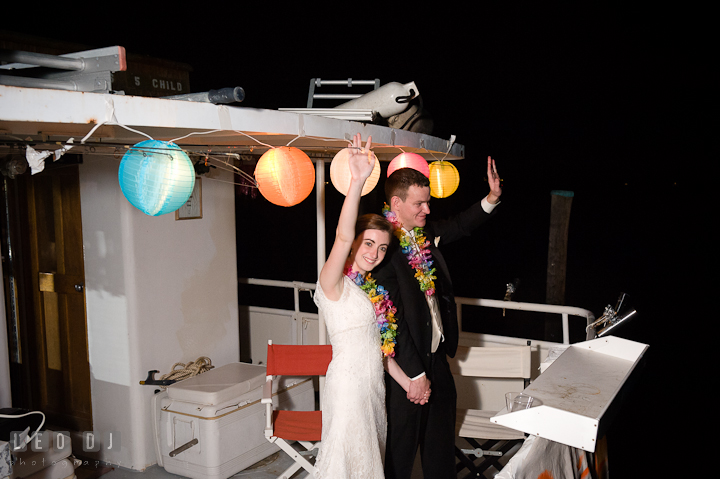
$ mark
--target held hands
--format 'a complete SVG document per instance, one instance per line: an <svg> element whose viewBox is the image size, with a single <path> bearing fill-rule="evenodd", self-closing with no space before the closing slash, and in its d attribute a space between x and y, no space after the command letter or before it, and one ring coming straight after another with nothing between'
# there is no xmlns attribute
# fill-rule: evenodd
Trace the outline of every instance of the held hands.
<svg viewBox="0 0 720 479"><path fill-rule="evenodd" d="M497 203L502 193L502 181L498 175L495 161L488 155L488 161L487 174L490 191L487 198L489 203L493 204Z"/></svg>
<svg viewBox="0 0 720 479"><path fill-rule="evenodd" d="M427 403L429 399L431 391L430 386L430 382L425 375L415 380L410 380L407 392L407 399L416 404L423 405Z"/></svg>
<svg viewBox="0 0 720 479"><path fill-rule="evenodd" d="M369 177L373 170L375 165L374 157L371 153L371 136L368 137L365 147L362 147L361 136L358 132L353 139L353 145L349 149L348 162L352 179L363 182Z"/></svg>

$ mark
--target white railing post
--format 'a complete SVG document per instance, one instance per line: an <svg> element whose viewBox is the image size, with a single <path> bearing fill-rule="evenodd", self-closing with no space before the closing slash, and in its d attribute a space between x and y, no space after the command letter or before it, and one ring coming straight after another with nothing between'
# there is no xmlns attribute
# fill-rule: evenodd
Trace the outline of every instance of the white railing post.
<svg viewBox="0 0 720 479"><path fill-rule="evenodd" d="M316 221L317 243L316 259L317 263L317 274L318 278L324 264L326 257L326 246L325 237L326 233L325 222L325 160L318 158L315 163L316 177ZM319 333L318 344L323 345L327 344L326 330L324 320L320 312L319 323Z"/></svg>

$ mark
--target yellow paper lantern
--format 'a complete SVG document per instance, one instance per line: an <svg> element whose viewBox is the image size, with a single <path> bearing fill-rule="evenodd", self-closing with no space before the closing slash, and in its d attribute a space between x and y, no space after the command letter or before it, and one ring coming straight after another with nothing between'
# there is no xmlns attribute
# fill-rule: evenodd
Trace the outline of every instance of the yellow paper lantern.
<svg viewBox="0 0 720 479"><path fill-rule="evenodd" d="M388 166L387 174L388 178L395 170L408 167L420 171L424 176L429 177L429 169L427 161L420 154L405 152L395 157Z"/></svg>
<svg viewBox="0 0 720 479"><path fill-rule="evenodd" d="M351 175L348 162L350 149L346 148L339 151L332 160L330 167L330 175L332 183L339 192L346 196L349 189L351 179ZM361 193L362 197L372 191L377 184L380 176L381 170L380 163L374 153L370 152L375 161L375 165L371 174L365 182Z"/></svg>
<svg viewBox="0 0 720 479"><path fill-rule="evenodd" d="M441 160L433 162L429 166L429 175L431 196L438 198L445 198L453 194L458 188L460 179L458 170L452 163Z"/></svg>
<svg viewBox="0 0 720 479"><path fill-rule="evenodd" d="M255 176L260 192L267 200L276 205L288 207L298 204L308 197L313 188L315 180L315 170L311 160L305 153L295 147L278 147L270 150L263 154L256 165Z"/></svg>

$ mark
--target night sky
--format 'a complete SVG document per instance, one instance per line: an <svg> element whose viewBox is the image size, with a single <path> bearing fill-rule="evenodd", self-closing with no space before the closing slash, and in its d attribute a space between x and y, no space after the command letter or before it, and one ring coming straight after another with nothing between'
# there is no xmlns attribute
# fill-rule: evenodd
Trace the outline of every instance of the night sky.
<svg viewBox="0 0 720 479"><path fill-rule="evenodd" d="M505 187L500 213L483 230L445 252L458 295L502 299L507 282L520 277L516 301L544 302L551 190L574 192L569 232L566 304L592 310L597 316L624 291L639 315L616 335L651 345L641 375L609 434L612 477L635 477L664 466L649 456L682 431L683 419L672 420L683 392L675 365L681 298L692 279L685 272L684 234L690 222L686 209L694 175L702 175L695 162L696 136L710 130L698 116L681 114L687 106L706 101L698 89L687 86L708 76L703 12L616 7L611 5L516 8L500 12L477 6L452 7L452 2L439 2L436 7L403 4L401 8L358 6L335 14L311 2L292 9L277 6L256 12L239 3L232 9L210 5L172 12L167 4L154 15L123 8L80 22L46 12L44 20L2 28L101 47L121 44L129 52L191 64L190 86L195 91L234 86L244 87L247 97L241 106L262 108L305 107L310 78L343 79L381 79L381 83L414 81L435 124L434 136L448 139L453 134L466 148L466 158L456 163L462 177L457 194L431 203L434 217L444 217L486 195L485 164L488 154L495 158ZM301 205L285 210L261 199L239 198L238 230L256 238L265 230L273 239L239 244L239 275L315 282L314 194ZM328 249L342 198L330 185L327 192ZM384 198L371 195L363 199L363 212L379 211ZM648 405L649 393L664 406ZM270 277L268 263L277 269ZM272 251L259 254L270 243Z"/></svg>

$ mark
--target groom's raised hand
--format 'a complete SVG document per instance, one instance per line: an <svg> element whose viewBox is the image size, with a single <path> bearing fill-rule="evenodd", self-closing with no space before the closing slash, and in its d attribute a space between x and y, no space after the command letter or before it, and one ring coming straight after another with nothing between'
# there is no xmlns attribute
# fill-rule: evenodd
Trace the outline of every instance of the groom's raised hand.
<svg viewBox="0 0 720 479"><path fill-rule="evenodd" d="M498 202L500 197L502 193L502 180L499 176L496 166L495 161L488 155L487 175L490 191L487 197L489 203L494 204Z"/></svg>

